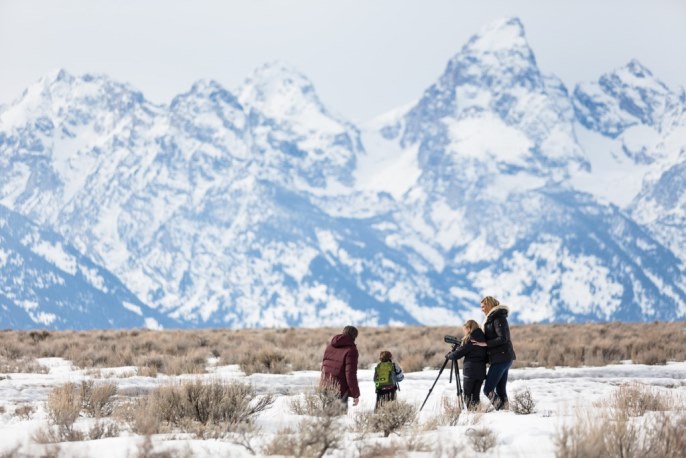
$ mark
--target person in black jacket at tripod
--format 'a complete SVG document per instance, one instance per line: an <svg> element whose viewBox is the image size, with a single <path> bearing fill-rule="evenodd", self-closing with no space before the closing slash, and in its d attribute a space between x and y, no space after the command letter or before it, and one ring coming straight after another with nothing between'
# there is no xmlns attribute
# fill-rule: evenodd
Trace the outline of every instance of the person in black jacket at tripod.
<svg viewBox="0 0 686 458"><path fill-rule="evenodd" d="M485 343L486 339L484 334L475 320L468 320L463 327L464 335L461 345L456 349L448 353L445 357L454 361L464 357L463 370L463 387L465 403L468 409L474 410L479 408L480 404L480 392L482 384L486 377L486 365L487 359L486 348L475 345L472 341Z"/></svg>
<svg viewBox="0 0 686 458"><path fill-rule="evenodd" d="M484 387L484 392L491 402L496 410L509 409L508 398L506 388L509 369L516 358L512 343L507 319L510 309L491 296L485 296L481 302L481 309L486 316L483 327L486 338L486 343L472 342L477 345L486 347L489 364L489 368Z"/></svg>

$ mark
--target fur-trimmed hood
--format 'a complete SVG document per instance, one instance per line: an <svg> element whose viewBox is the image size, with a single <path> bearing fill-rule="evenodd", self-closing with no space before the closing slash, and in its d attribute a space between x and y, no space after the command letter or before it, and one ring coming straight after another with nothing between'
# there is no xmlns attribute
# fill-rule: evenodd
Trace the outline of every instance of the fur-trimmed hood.
<svg viewBox="0 0 686 458"><path fill-rule="evenodd" d="M482 329L485 329L485 324L490 320L492 321L497 315L503 315L506 319L508 316L510 311L508 306L503 304L499 304L499 305L491 309L486 316L482 325Z"/></svg>

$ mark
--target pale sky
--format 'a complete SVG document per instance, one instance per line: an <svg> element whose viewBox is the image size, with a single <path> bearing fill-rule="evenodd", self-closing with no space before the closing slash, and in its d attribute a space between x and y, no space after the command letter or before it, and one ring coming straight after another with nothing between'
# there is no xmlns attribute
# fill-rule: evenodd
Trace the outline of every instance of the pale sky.
<svg viewBox="0 0 686 458"><path fill-rule="evenodd" d="M517 16L524 22L528 41L543 72L559 75L570 90L579 81L597 80L600 75L636 58L674 90L686 85L686 1L682 0L415 0L301 0L187 1L155 0L0 0L0 104L7 104L21 95L25 88L53 69L62 68L73 74L104 73L114 79L132 84L154 103L169 103L174 95L184 92L198 79L214 79L232 91L260 64L280 59L294 66L312 81L322 101L333 112L358 123L415 100L444 71L447 61L460 50L465 41L490 21L505 16Z"/></svg>

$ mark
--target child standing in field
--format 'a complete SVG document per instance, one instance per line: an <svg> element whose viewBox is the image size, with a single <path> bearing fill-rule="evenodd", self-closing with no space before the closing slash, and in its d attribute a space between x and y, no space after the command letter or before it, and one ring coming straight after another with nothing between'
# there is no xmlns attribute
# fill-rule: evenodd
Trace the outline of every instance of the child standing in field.
<svg viewBox="0 0 686 458"><path fill-rule="evenodd" d="M464 357L463 374L463 381L464 399L466 406L470 409L475 409L479 407L480 403L480 394L481 387L486 377L486 370L487 356L486 347L477 346L471 341L482 342L486 342L486 337L476 321L472 320L467 320L463 326L464 336L460 346L455 350L447 354L445 357L454 361Z"/></svg>
<svg viewBox="0 0 686 458"><path fill-rule="evenodd" d="M404 379L404 375L401 368L392 361L392 354L388 351L381 351L380 356L380 361L375 368L374 373L374 379L376 390L376 401L375 410L384 402L391 401L396 399L396 393L399 388L398 383Z"/></svg>

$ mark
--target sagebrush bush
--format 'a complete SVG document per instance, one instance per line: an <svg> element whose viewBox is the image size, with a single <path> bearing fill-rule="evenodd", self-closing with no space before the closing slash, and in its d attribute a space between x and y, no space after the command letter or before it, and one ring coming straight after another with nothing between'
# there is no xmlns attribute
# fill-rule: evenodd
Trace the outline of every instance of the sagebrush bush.
<svg viewBox="0 0 686 458"><path fill-rule="evenodd" d="M399 400L395 400L382 403L375 411L370 411L359 414L355 417L355 429L362 432L383 432L385 438L392 433L396 432L403 427L411 424L416 421L417 413L417 408L413 405L407 402Z"/></svg>
<svg viewBox="0 0 686 458"><path fill-rule="evenodd" d="M191 381L178 384L158 387L134 405L135 412L128 417L132 420L132 428L142 434L159 433L162 426L176 427L185 430L194 430L193 422L202 425L220 425L227 431L237 424L251 421L256 414L268 408L274 401L273 395L258 396L251 385L236 382L228 383L216 381L209 382L197 381Z"/></svg>
<svg viewBox="0 0 686 458"><path fill-rule="evenodd" d="M484 426L483 427L471 428L468 435L470 444L475 451L482 453L486 452L492 448L497 444L497 435L493 430Z"/></svg>
<svg viewBox="0 0 686 458"><path fill-rule="evenodd" d="M338 448L342 439L341 431L344 427L341 423L341 417L335 416L325 416L301 420L296 431L289 428L280 431L261 451L266 455L279 455L303 457L322 457L329 450Z"/></svg>
<svg viewBox="0 0 686 458"><path fill-rule="evenodd" d="M344 414L347 406L340 400L338 387L334 385L320 385L312 388L302 395L291 400L290 405L291 411L297 415L304 415L320 417L327 416L335 416Z"/></svg>
<svg viewBox="0 0 686 458"><path fill-rule="evenodd" d="M231 329L189 330L51 331L43 336L43 331L0 331L0 372L35 372L46 370L34 362L37 357L62 357L83 368L137 366L140 374L153 375L158 374L205 373L207 357L220 357L220 364L242 364L247 373L260 372L277 373L289 370L318 370L324 349L332 336L341 332L340 328L298 329ZM539 366L599 366L626 360L647 364L662 364L668 361L686 361L686 326L683 322L665 323L615 323L594 324L539 324L511 326L512 338L517 355L514 367ZM437 368L443 363L446 350L442 337L446 334L461 336L461 329L454 327L361 327L357 343L360 355L359 364L361 368L370 368L376 363L379 350L389 350L407 373L419 371L426 367Z"/></svg>
<svg viewBox="0 0 686 458"><path fill-rule="evenodd" d="M458 424L460 417L463 412L463 406L462 401L455 396L443 396L441 403L442 409L439 418L442 425L455 426Z"/></svg>
<svg viewBox="0 0 686 458"><path fill-rule="evenodd" d="M54 388L48 395L47 408L49 420L54 425L58 427L60 434L66 436L73 432L73 426L80 413L81 407L81 401L78 395L76 385L72 383L68 383Z"/></svg>
<svg viewBox="0 0 686 458"><path fill-rule="evenodd" d="M522 415L526 415L534 413L536 404L530 391L527 387L525 389L517 391L509 402L510 410L517 414Z"/></svg>
<svg viewBox="0 0 686 458"><path fill-rule="evenodd" d="M389 444L385 444L376 443L360 445L358 448L359 458L400 458L409 456L404 444L397 442L392 442Z"/></svg>
<svg viewBox="0 0 686 458"><path fill-rule="evenodd" d="M246 353L239 363L240 368L247 376L255 373L283 374L289 372L288 363L284 354L279 351L268 348Z"/></svg>
<svg viewBox="0 0 686 458"><path fill-rule="evenodd" d="M120 430L119 425L115 422L109 421L105 422L105 421L98 420L91 426L88 432L88 436L89 440L95 440L112 437L118 437Z"/></svg>
<svg viewBox="0 0 686 458"><path fill-rule="evenodd" d="M591 410L577 410L575 417L571 423L563 424L557 429L553 438L557 458L598 457L617 456L643 458L652 458L657 456L670 458L683 457L686 449L686 437L683 433L686 429L686 417L682 398L673 395L667 395L665 401L672 409L672 413L644 411L643 418L630 415L637 412L624 407L618 407L611 402L605 407L596 406Z"/></svg>
<svg viewBox="0 0 686 458"><path fill-rule="evenodd" d="M102 383L96 384L93 380L81 382L79 394L80 394L81 409L85 411L88 416L99 418L111 415L114 407L113 397L117 394L117 388L115 384L111 383Z"/></svg>
<svg viewBox="0 0 686 458"><path fill-rule="evenodd" d="M24 404L16 407L13 414L23 420L30 420L32 416L36 411L36 407L32 405L28 404Z"/></svg>
<svg viewBox="0 0 686 458"><path fill-rule="evenodd" d="M553 439L556 449L557 458L599 457L613 456L632 457L636 456L636 444L638 437L638 428L629 418L620 414L611 414L607 412L594 412L577 411L575 419L571 424L562 425L557 431Z"/></svg>
<svg viewBox="0 0 686 458"><path fill-rule="evenodd" d="M668 410L668 405L663 395L653 388L647 385L635 382L622 385L616 390L611 399L611 406L631 417L636 417L644 415L648 411L663 411Z"/></svg>

